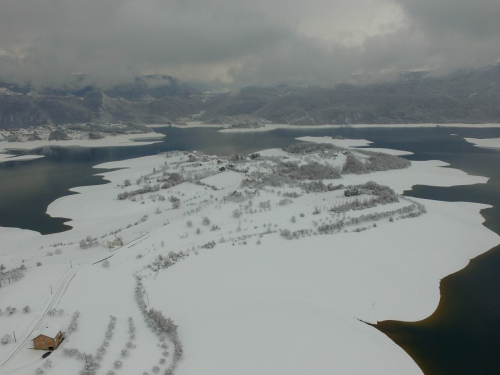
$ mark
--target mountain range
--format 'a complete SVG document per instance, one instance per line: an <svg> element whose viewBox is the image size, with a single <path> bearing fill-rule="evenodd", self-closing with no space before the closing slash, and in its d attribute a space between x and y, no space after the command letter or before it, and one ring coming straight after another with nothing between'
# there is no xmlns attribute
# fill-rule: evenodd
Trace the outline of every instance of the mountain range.
<svg viewBox="0 0 500 375"><path fill-rule="evenodd" d="M0 129L11 129L50 124L99 123L149 124L154 123L169 123L193 118L210 123L252 123L260 121L295 125L413 123L500 123L500 64L480 68L460 70L441 77L430 76L427 72L403 72L396 81L363 84L341 84L330 88L283 84L265 87L259 86L247 86L235 92L203 92L170 76L152 75L137 77L132 83L117 85L107 89L90 86L74 86L57 89L48 88L36 89L30 86L0 81Z"/></svg>

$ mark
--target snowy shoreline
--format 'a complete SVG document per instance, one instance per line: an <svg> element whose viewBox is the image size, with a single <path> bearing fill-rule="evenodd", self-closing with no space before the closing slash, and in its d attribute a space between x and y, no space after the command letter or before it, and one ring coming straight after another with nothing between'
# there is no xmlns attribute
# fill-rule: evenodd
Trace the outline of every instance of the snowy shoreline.
<svg viewBox="0 0 500 375"><path fill-rule="evenodd" d="M218 131L223 133L234 132L261 132L270 131L278 129L308 130L313 129L334 129L357 128L434 128L438 127L447 128L499 128L500 124L491 123L487 124L466 124L460 123L438 124L427 123L423 124L360 124L338 125L312 125L308 126L300 125L276 124L267 124L263 127L255 128L227 128L227 125L221 124L207 124L197 121L191 121L193 122L188 122L184 125L172 124L172 127L188 129L193 128L222 128ZM167 127L170 125L156 124L146 125L151 128Z"/></svg>
<svg viewBox="0 0 500 375"><path fill-rule="evenodd" d="M115 136L109 136L101 139L93 140L86 140L74 139L62 141L47 140L20 142L14 142L0 141L0 162L28 160L31 160L43 157L42 155L25 155L17 156L12 154L8 154L9 151L29 151L48 146L67 147L83 147L90 148L134 146L141 146L161 142L165 135L153 132L148 133L134 134L127 134Z"/></svg>
<svg viewBox="0 0 500 375"><path fill-rule="evenodd" d="M111 183L70 189L78 194L59 198L47 208L51 216L72 218L70 231L44 236L23 229L0 228L0 254L7 269L24 264L28 269L24 278L0 288L3 311L7 305L31 305L33 312L0 317L0 336L13 326L19 336L28 335L30 324L39 318L52 297L49 286L62 285L64 291L52 305L66 312L43 319L67 327L74 310L81 312L80 330L70 335L63 345L93 354L100 344L111 314L117 317L117 331L101 363L101 374L112 368L126 340L127 318L132 317L138 332L131 359L122 358L128 373L148 372L161 356L157 336L148 329L133 298L134 276L141 276L150 304L177 323L185 354L175 374L194 375L202 372L223 374L305 374L313 362L315 373L339 373L422 374L410 357L380 332L356 320L420 320L432 314L439 301L439 279L464 267L470 259L500 243L500 237L483 226L480 210L489 207L483 204L402 199L358 210L339 211L354 200L344 193L347 186L360 186L370 181L391 187L397 195L417 184L448 186L486 183L487 178L469 175L440 161L413 161L409 168L350 175L324 182L346 186L306 192L301 181L296 187L258 186L260 180L249 175L265 173L267 166L296 161L301 165L323 163L333 166L342 165L350 155L365 158L354 146L368 146L371 141L305 137L308 142L346 147L346 153L330 149L300 156L275 149L260 152L262 160L241 160L233 170L218 171L232 162L223 158L176 152L102 164L94 168L123 168L99 174ZM17 355L0 370L22 375L42 364L38 353L28 350L29 339ZM333 234L312 234L331 223L376 214L384 218L369 224L355 224ZM49 374L77 373L83 364L57 350L51 357L55 365ZM397 212L413 203L425 206L425 215L389 220L383 212ZM89 235L102 245L120 236L125 244L109 250L103 245L81 249L78 242ZM0 346L0 367L14 348L14 344ZM154 188L119 200L118 194L137 191L146 185ZM180 182L172 177L180 172L197 182ZM375 149L395 156L406 153L402 151ZM169 188L153 190L158 183L168 183ZM171 267L164 265L184 253ZM174 208L175 198L181 201L180 208ZM108 258L109 266L103 267L102 260ZM284 233L299 233L296 239Z"/></svg>
<svg viewBox="0 0 500 375"><path fill-rule="evenodd" d="M472 144L477 147L491 149L500 149L500 138L490 138L484 139L468 138L464 138L464 140Z"/></svg>

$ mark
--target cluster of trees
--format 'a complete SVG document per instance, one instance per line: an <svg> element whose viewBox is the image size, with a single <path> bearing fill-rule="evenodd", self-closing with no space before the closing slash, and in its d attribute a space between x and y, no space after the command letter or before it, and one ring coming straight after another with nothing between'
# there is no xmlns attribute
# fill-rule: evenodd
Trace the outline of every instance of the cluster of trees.
<svg viewBox="0 0 500 375"><path fill-rule="evenodd" d="M148 268L156 272L157 271L161 269L165 269L175 264L189 255L185 252L180 252L176 253L172 251L170 251L166 257L160 254L155 261L154 261L148 265Z"/></svg>
<svg viewBox="0 0 500 375"><path fill-rule="evenodd" d="M210 249L215 247L216 246L216 242L213 240L211 241L210 241L202 245L201 247L204 248Z"/></svg>
<svg viewBox="0 0 500 375"><path fill-rule="evenodd" d="M25 265L5 271L5 267L2 263L2 265L0 265L0 287L6 284L7 280L10 285L11 281L16 281L23 277L24 277L25 273L27 269Z"/></svg>
<svg viewBox="0 0 500 375"><path fill-rule="evenodd" d="M160 311L151 308L147 313L148 318L147 322L149 327L155 332L160 335L165 334L170 338L174 345L174 351L172 361L169 367L165 371L165 375L173 375L174 371L177 366L178 361L182 358L183 353L183 349L182 344L179 338L177 330L178 326L174 324L173 320L164 316Z"/></svg>
<svg viewBox="0 0 500 375"><path fill-rule="evenodd" d="M181 205L181 201L180 198L173 196L172 195L169 199L169 200L172 204L172 208L175 209L179 209Z"/></svg>
<svg viewBox="0 0 500 375"><path fill-rule="evenodd" d="M397 209L384 212L379 212L363 215L346 220L342 219L338 220L334 223L326 224L326 223L318 227L318 232L321 234L332 234L337 231L338 232L346 226L358 225L364 222L373 221L377 221L388 218L389 218L392 223L394 217L399 216L400 219L417 217L427 212L424 205L410 200L411 204Z"/></svg>
<svg viewBox="0 0 500 375"><path fill-rule="evenodd" d="M99 245L99 243L96 237L93 237L89 235L84 239L82 239L79 243L79 245L81 249L85 249L97 246Z"/></svg>
<svg viewBox="0 0 500 375"><path fill-rule="evenodd" d="M160 186L159 184L155 185L151 185L147 184L143 188L135 190L128 192L126 191L122 193L119 193L117 197L119 201L120 200L124 200L128 198L134 197L134 196L152 192L156 192L160 190Z"/></svg>
<svg viewBox="0 0 500 375"><path fill-rule="evenodd" d="M412 163L408 160L397 156L381 153L377 153L361 150L356 151L360 153L369 156L364 162L359 160L357 157L350 153L346 157L346 161L342 169L342 173L347 174L364 174L379 171L383 171L408 168Z"/></svg>
<svg viewBox="0 0 500 375"><path fill-rule="evenodd" d="M184 177L179 173L173 173L167 178L165 178L157 180L157 182L164 182L162 186L162 189L167 189L171 187L175 186L183 182L184 182Z"/></svg>
<svg viewBox="0 0 500 375"><path fill-rule="evenodd" d="M108 324L104 339L102 344L97 350L95 356L91 354L87 354L82 352L75 348L64 348L62 353L66 356L71 357L75 357L79 360L85 360L85 364L83 370L79 372L79 375L95 375L106 352L106 348L109 346L109 341L113 336L116 325L116 316L110 316L110 321ZM75 316L76 312L73 316L73 318L78 319L79 313Z"/></svg>
<svg viewBox="0 0 500 375"><path fill-rule="evenodd" d="M136 347L136 346L133 342L134 339L135 341L135 332L136 330L134 322L131 316L128 319L129 331L128 329L129 337L129 341L125 344L125 348L121 350L120 354L122 358L125 358L129 356L130 352L130 350ZM123 363L122 360L118 359L113 362L113 367L116 371L117 370L123 367ZM110 370L105 374L110 375L114 375L116 374L114 370Z"/></svg>
<svg viewBox="0 0 500 375"><path fill-rule="evenodd" d="M384 185L380 185L372 181L364 184L349 186L344 192L345 197L351 197L363 195L370 195L370 197L362 200L356 199L346 203L332 207L330 211L335 213L346 212L352 210L359 210L374 207L380 204L398 203L399 201L398 195L389 187Z"/></svg>
<svg viewBox="0 0 500 375"><path fill-rule="evenodd" d="M341 177L340 169L326 164L322 164L315 161L311 161L306 164L300 165L296 162L282 162L279 158L269 157L268 159L275 163L270 168L269 173L259 173L255 183L255 187L262 188L265 186L270 186L279 187L287 184L290 186L298 186L303 188L307 188L307 186L302 186L301 181L309 180L313 181L329 179L336 179ZM294 193L288 193L294 196ZM311 189L315 189L312 185ZM324 191L327 191L326 187Z"/></svg>
<svg viewBox="0 0 500 375"><path fill-rule="evenodd" d="M317 162L311 162L307 164L299 166L297 163L291 162L286 162L280 164L273 172L284 178L289 178L293 180L312 180L335 179L340 178L341 176L340 170L331 166L322 164Z"/></svg>
<svg viewBox="0 0 500 375"><path fill-rule="evenodd" d="M301 237L309 236L311 235L313 231L309 229L302 229L293 231L293 232L287 229L285 229L280 232L281 236L289 240L295 239L299 239Z"/></svg>
<svg viewBox="0 0 500 375"><path fill-rule="evenodd" d="M145 291L144 286L140 278L137 276L136 281L135 298L140 310L143 315L147 325L151 328L151 330L159 336L161 341L166 334L169 337L174 346L174 352L172 361L169 367L165 371L164 375L173 375L179 361L183 354L182 344L178 335L177 328L172 319L166 317L159 311L152 308L148 309L144 297Z"/></svg>
<svg viewBox="0 0 500 375"><path fill-rule="evenodd" d="M294 154L307 154L316 152L333 151L343 150L342 149L331 144L319 143L303 142L292 144L287 147L283 148L283 150L289 153Z"/></svg>

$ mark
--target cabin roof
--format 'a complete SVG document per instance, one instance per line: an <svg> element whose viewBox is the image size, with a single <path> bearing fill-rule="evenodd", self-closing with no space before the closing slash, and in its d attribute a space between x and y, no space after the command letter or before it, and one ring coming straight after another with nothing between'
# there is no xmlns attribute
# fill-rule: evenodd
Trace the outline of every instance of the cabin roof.
<svg viewBox="0 0 500 375"><path fill-rule="evenodd" d="M32 339L34 339L39 336L42 335L47 336L45 337L55 338L60 331L61 331L61 327L58 325L53 323L49 323L42 327L40 329L33 332Z"/></svg>

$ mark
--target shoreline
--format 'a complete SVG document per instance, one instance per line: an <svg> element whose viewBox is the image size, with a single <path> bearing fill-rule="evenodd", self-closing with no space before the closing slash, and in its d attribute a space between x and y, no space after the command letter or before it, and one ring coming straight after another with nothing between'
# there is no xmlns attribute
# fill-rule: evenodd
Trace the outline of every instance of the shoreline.
<svg viewBox="0 0 500 375"><path fill-rule="evenodd" d="M487 149L500 149L500 138L488 138L484 139L470 138L464 138L464 140L474 145L475 147Z"/></svg>
<svg viewBox="0 0 500 375"><path fill-rule="evenodd" d="M218 131L223 133L238 132L264 132L279 129L307 130L312 129L335 129L358 128L435 128L439 127L444 128L500 128L500 124L493 123L481 124L468 124L458 123L436 124L431 123L421 124L363 124L341 125L300 125L278 124L267 124L263 127L259 128L246 128L242 129L230 128L223 124L207 124L197 121L191 121L185 125L171 124L172 127L188 129L193 128L222 128ZM149 125L145 125L151 128L167 127L170 125L154 124Z"/></svg>
<svg viewBox="0 0 500 375"><path fill-rule="evenodd" d="M165 135L153 131L148 133L128 134L107 137L95 140L88 140L73 139L65 141L43 140L39 141L15 142L0 141L0 163L4 162L13 161L32 160L44 157L43 155L15 155L8 153L12 151L30 151L45 147L78 147L89 148L142 146L161 142Z"/></svg>

